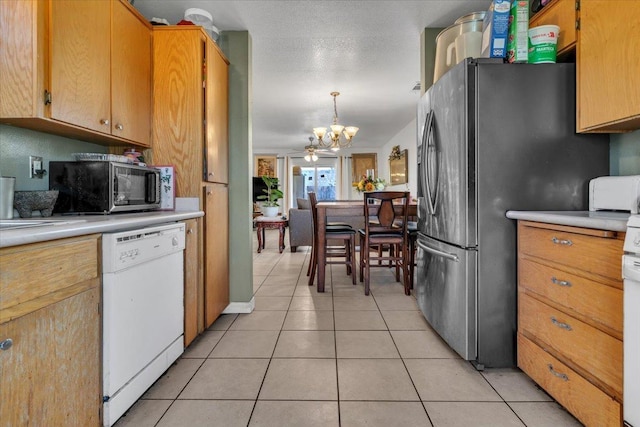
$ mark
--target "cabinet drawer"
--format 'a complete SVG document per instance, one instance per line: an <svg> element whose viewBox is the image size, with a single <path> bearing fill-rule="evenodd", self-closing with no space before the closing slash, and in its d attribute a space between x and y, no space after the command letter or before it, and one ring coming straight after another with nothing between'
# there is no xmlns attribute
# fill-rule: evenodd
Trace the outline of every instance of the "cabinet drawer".
<svg viewBox="0 0 640 427"><path fill-rule="evenodd" d="M606 386L615 396L622 398L622 358L623 350L622 341L611 336L541 302L521 292L519 296L519 331L530 337L553 352L556 353L577 369L589 376L596 382Z"/></svg>
<svg viewBox="0 0 640 427"><path fill-rule="evenodd" d="M556 25L560 28L558 37L557 46L558 55L564 53L564 51L574 47L577 41L576 24L576 0L556 0L544 8L532 17L529 24L530 28L535 26L546 25Z"/></svg>
<svg viewBox="0 0 640 427"><path fill-rule="evenodd" d="M518 365L522 370L577 418L587 426L596 426L600 427L611 426L619 427L622 423L622 406L612 398L522 335L518 334Z"/></svg>
<svg viewBox="0 0 640 427"><path fill-rule="evenodd" d="M554 229L540 228L521 225L519 229L519 249L521 253L568 266L578 270L618 281L622 281L621 262L623 239L591 236Z"/></svg>
<svg viewBox="0 0 640 427"><path fill-rule="evenodd" d="M552 267L534 262L529 259L519 259L518 268L518 275L519 285L525 287L529 291L540 295L560 305L570 309L592 320L597 324L607 327L622 337L623 297L623 291Z"/></svg>
<svg viewBox="0 0 640 427"><path fill-rule="evenodd" d="M0 264L2 268L0 272L0 322L23 315L80 292L89 287L99 285L99 276L98 235L80 237L6 248L0 250ZM76 286L80 284L86 284L86 286Z"/></svg>

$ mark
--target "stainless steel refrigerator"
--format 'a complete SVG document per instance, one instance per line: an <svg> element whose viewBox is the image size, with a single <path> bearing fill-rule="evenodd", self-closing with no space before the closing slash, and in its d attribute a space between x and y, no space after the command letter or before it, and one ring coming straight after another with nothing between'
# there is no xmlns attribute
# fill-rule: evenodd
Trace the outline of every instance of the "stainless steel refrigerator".
<svg viewBox="0 0 640 427"><path fill-rule="evenodd" d="M451 347L465 359L475 362L477 368L514 366L516 357L515 339L517 327L517 270L516 223L504 217L507 210L588 210L588 180L609 173L609 150L608 135L583 135L575 133L575 68L573 64L505 64L488 59L466 59L442 76L422 97L418 106L418 246L415 291L419 306L429 323Z"/></svg>

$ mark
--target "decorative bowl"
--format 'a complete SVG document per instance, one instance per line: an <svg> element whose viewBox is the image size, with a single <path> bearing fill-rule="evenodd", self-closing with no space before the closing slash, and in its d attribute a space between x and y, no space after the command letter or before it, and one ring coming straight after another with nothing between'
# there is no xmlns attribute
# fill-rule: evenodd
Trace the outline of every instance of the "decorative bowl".
<svg viewBox="0 0 640 427"><path fill-rule="evenodd" d="M57 190L48 190L44 191L14 191L14 206L17 210L21 218L31 218L33 211L40 211L41 217L47 217L51 216L56 201L59 193Z"/></svg>

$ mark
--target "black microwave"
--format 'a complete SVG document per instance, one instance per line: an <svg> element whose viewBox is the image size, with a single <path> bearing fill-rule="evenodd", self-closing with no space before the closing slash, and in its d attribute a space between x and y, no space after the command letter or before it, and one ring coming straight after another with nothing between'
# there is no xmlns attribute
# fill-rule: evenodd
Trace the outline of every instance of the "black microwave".
<svg viewBox="0 0 640 427"><path fill-rule="evenodd" d="M160 171L154 168L123 163L106 161L51 161L49 165L49 189L60 191L53 212L64 214L95 213L106 214L110 213L152 210L160 208Z"/></svg>

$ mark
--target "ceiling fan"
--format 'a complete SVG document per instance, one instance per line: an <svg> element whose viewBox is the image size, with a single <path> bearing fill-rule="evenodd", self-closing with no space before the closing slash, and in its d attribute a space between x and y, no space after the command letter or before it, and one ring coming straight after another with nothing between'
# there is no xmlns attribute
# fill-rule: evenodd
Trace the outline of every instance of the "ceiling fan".
<svg viewBox="0 0 640 427"><path fill-rule="evenodd" d="M318 145L313 143L315 137L311 136L307 139L309 139L309 144L304 147L304 151L300 151L291 153L292 154L304 154L304 159L309 162L314 162L318 160L318 154L335 156L336 153L326 148L323 148Z"/></svg>

